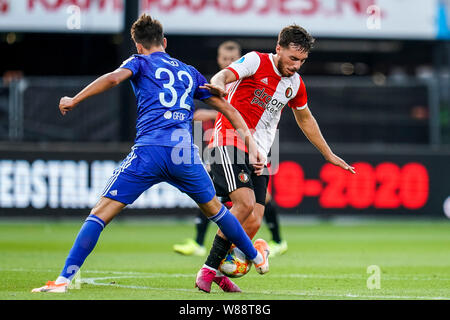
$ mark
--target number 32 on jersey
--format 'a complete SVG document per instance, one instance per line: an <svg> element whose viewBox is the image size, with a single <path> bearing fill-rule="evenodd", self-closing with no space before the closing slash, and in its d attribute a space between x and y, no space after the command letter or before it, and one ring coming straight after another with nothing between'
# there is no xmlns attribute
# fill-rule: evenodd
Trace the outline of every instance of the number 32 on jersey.
<svg viewBox="0 0 450 320"><path fill-rule="evenodd" d="M192 109L190 105L185 102L191 92L193 87L193 80L190 74L185 71L181 71L177 72L176 77L170 69L160 67L156 71L154 76L158 79L162 79L162 74L166 74L169 78L169 82L163 84L163 87L169 90L171 94L165 94L168 92L160 92L159 97L160 103L164 106L168 108L175 106L179 98L179 94L175 88L175 81L179 81L184 82L183 79L187 79L188 85L184 92L181 95L179 102L179 107L189 110Z"/></svg>

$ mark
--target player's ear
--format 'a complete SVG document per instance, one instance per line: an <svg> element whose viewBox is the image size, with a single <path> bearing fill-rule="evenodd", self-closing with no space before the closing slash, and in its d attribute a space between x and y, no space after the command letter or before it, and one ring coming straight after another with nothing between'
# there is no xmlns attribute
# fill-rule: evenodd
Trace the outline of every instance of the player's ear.
<svg viewBox="0 0 450 320"><path fill-rule="evenodd" d="M167 38L164 37L163 40L163 48L166 49L167 47Z"/></svg>
<svg viewBox="0 0 450 320"><path fill-rule="evenodd" d="M139 43L135 42L137 43L135 43L138 54L142 54L143 50L143 45Z"/></svg>
<svg viewBox="0 0 450 320"><path fill-rule="evenodd" d="M276 53L279 54L281 50L281 47L278 43L276 46Z"/></svg>

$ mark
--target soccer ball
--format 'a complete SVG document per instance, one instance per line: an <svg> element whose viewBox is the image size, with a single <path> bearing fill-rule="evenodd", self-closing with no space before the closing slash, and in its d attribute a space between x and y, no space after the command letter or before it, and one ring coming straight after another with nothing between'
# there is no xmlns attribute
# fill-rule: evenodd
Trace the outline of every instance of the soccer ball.
<svg viewBox="0 0 450 320"><path fill-rule="evenodd" d="M252 264L250 260L248 260L244 253L236 247L235 247L230 250L225 258L221 262L219 267L219 271L220 271L227 276L232 278L236 278L241 277L248 273L250 269Z"/></svg>

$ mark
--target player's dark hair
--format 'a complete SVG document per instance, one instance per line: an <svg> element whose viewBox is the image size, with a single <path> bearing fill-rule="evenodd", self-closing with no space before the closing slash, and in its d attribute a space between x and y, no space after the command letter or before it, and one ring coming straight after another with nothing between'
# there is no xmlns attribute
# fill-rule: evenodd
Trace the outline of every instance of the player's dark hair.
<svg viewBox="0 0 450 320"><path fill-rule="evenodd" d="M313 47L315 40L305 29L295 24L293 24L282 29L279 35L278 39L278 43L281 47L288 48L292 44L298 46L300 46L302 51L309 52Z"/></svg>
<svg viewBox="0 0 450 320"><path fill-rule="evenodd" d="M149 49L153 46L163 45L163 41L164 37L162 24L158 20L154 19L148 14L142 14L136 22L132 25L131 32L132 39L137 43L143 44L144 48Z"/></svg>

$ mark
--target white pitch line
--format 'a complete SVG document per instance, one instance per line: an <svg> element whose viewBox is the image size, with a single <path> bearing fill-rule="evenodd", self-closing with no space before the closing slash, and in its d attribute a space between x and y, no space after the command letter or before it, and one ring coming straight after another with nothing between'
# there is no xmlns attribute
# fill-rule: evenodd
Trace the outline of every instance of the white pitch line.
<svg viewBox="0 0 450 320"><path fill-rule="evenodd" d="M355 294L319 293L291 291L271 291L263 290L261 291L245 291L244 294L254 294L277 295L290 295L308 297L312 296L317 297L339 297L367 299L367 298L380 299L387 299L424 300L428 299L433 300L450 300L450 297L441 297L419 296L409 296L387 295L361 295ZM140 286L102 283L96 282L100 280L108 280L128 278L138 278L130 275L131 276L117 276L93 278L83 278L81 281L88 284L100 286L109 286L123 288L146 290L175 291L192 292L193 289L171 288L159 288L144 286ZM146 279L154 276L145 277Z"/></svg>
<svg viewBox="0 0 450 320"><path fill-rule="evenodd" d="M193 289L175 288L160 288L144 286L126 285L115 284L107 283L99 283L95 281L99 280L106 279L110 280L120 278L130 278L131 276L129 277L111 277L105 278L107 277L99 278L85 278L81 279L81 283L85 283L93 285L102 286L110 286L124 288L135 289L152 290L169 291L167 290L176 291L191 292L192 290ZM137 277L133 277L131 278L135 278Z"/></svg>
<svg viewBox="0 0 450 320"><path fill-rule="evenodd" d="M291 274L269 274L269 278L289 278L312 279L344 279L363 280L367 279L367 275L363 274L343 274L337 275L315 274L308 274L295 273ZM143 272L121 271L95 270L85 270L81 269L82 273L106 274L123 275L147 275L151 277L195 277L197 274L188 274L176 273L172 274L168 273L153 273ZM430 281L434 280L441 281L450 281L450 278L432 277L426 274L420 274L412 276L400 276L385 274L381 274L383 280L396 280L400 281L404 280L425 281ZM4 269L0 268L0 271L19 272L58 272L61 270L51 269L28 269L20 268ZM245 277L258 278L261 275L249 274Z"/></svg>
<svg viewBox="0 0 450 320"><path fill-rule="evenodd" d="M269 277L286 278L302 278L309 279L307 278L328 279L367 279L367 274L347 274L335 275L313 274L307 274L293 273L291 274L270 274ZM86 270L85 273L115 274L124 275L153 275L163 277L188 277L197 276L194 274L183 274L179 273L175 274L163 273L132 272L120 271L91 270ZM425 274L419 274L414 276L408 277L384 274L382 273L383 279L392 280L419 280L426 281L435 280L446 281L450 281L450 278L431 277ZM260 275L253 274L249 274L245 277L252 277L259 278Z"/></svg>
<svg viewBox="0 0 450 320"><path fill-rule="evenodd" d="M189 278L195 277L195 274L181 274L134 272L118 271L96 270L82 270L82 273L107 274L111 274L113 276L89 278L81 278L82 283L86 283L99 286L110 286L133 289L156 290L167 291L167 290L188 292L192 292L192 289L174 288L160 288L144 286L126 285L101 283L95 282L101 280L109 280L125 278ZM270 291L265 290L261 291L247 291L244 293L274 295L288 295L303 296L328 297L366 298L391 299L405 299L410 300L415 299L450 300L450 297L411 296L406 296L390 295L385 296L379 295L364 295L346 294L310 293L291 291ZM312 279L316 278L321 279L366 279L365 276L358 274L347 274L331 276L332 275L308 274L271 274L270 278L299 278ZM435 280L448 281L448 278L431 278L426 275L418 275L425 278L418 278L417 275L413 277L400 277L383 275L383 278L389 280L421 280L426 281ZM54 269L26 269L22 268L4 269L0 269L0 271L19 272L58 272ZM251 274L246 277L259 278L258 275Z"/></svg>

